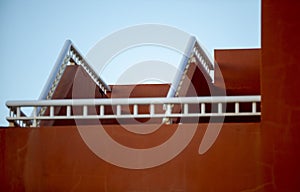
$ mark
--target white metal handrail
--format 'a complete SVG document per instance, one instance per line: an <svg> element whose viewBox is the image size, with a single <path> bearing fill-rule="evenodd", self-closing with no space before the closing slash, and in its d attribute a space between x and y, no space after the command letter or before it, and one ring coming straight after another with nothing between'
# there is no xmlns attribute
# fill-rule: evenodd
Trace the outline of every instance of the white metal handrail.
<svg viewBox="0 0 300 192"><path fill-rule="evenodd" d="M38 126L37 122L41 120L51 120L74 119L116 119L121 118L125 119L134 118L169 118L192 117L230 116L258 116L261 114L259 110L258 104L260 104L261 96L215 96L213 97L186 97L164 98L125 98L103 99L72 99L50 100L15 101L7 101L6 104L10 111L9 115L7 119L11 124L16 122L20 125L29 126ZM40 115L36 112L39 107L47 107L49 110L49 115ZM21 109L26 107L32 107L34 112L29 116L25 116ZM66 113L62 115L55 114L55 107L66 107ZM89 106L99 107L99 114L89 114L88 109ZM132 114L122 113L122 106L132 106L133 111ZM251 108L246 111L240 111L240 105L243 103L250 103ZM149 106L149 113L139 113L139 106ZM108 113L104 110L106 106L116 107L116 111L112 113ZM82 112L79 114L72 114L72 107L78 107L82 108ZM234 110L230 111L226 110L226 104L230 103L234 103ZM195 104L199 105L199 111L193 111L189 109L190 106ZM216 110L208 110L208 105L216 105ZM158 106L165 109L165 111L158 112L154 109ZM180 106L180 110L173 110L175 105Z"/></svg>
<svg viewBox="0 0 300 192"><path fill-rule="evenodd" d="M87 62L86 60L71 41L67 40L64 45L61 51L53 69L43 90L39 99L43 100L45 99L50 100L52 97L58 85L67 66L71 64L71 59L74 64L82 66L83 68L88 74L105 95L107 91L111 91L110 87L102 80ZM42 116L46 109L44 108L38 108L37 111Z"/></svg>
<svg viewBox="0 0 300 192"><path fill-rule="evenodd" d="M181 88L182 83L186 76L188 70L191 63L196 63L197 66L203 68L203 73L206 73L209 78L210 78L210 82L213 83L214 79L214 63L213 59L211 59L204 49L198 42L194 36L191 36L187 44L186 50L180 63L174 80L171 85L171 87L169 90L167 97L177 97Z"/></svg>
<svg viewBox="0 0 300 192"><path fill-rule="evenodd" d="M111 91L110 87L102 80L92 67L88 63L86 60L79 51L75 47L72 43L69 51L69 55L77 65L81 65L89 75L92 79L100 88L103 92L105 94L108 92L106 91Z"/></svg>
<svg viewBox="0 0 300 192"><path fill-rule="evenodd" d="M41 94L40 99L51 99L54 92L61 78L66 67L66 66L70 64L70 59L72 59L75 64L83 67L93 80L100 88L104 93L111 90L110 89L110 88L97 74L87 62L86 60L71 41L67 40L64 45L57 60L48 80L46 84L44 89Z"/></svg>

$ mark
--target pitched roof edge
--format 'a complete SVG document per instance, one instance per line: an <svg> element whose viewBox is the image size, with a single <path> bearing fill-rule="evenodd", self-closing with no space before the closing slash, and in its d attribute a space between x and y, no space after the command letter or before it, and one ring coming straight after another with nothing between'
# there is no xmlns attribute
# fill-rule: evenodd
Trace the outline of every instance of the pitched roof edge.
<svg viewBox="0 0 300 192"><path fill-rule="evenodd" d="M70 60L74 61L75 64L78 65L82 66L84 70L88 73L91 78L105 95L107 91L111 91L111 89L99 76L92 67L93 66L90 66L86 60L74 45L71 40L66 40L62 49L49 76L47 81L40 95L39 100L47 100L51 99L63 74L65 70L67 65L70 64ZM39 114L44 113L45 110L43 108L41 109L37 109L36 113Z"/></svg>
<svg viewBox="0 0 300 192"><path fill-rule="evenodd" d="M178 94L180 90L182 82L186 75L186 71L187 71L191 62L193 62L197 61L196 63L202 66L204 70L210 78L210 79L213 84L214 80L214 60L210 58L203 47L198 43L197 39L193 36L191 36L188 42L177 72L177 73L172 83L168 93L167 97L176 97Z"/></svg>

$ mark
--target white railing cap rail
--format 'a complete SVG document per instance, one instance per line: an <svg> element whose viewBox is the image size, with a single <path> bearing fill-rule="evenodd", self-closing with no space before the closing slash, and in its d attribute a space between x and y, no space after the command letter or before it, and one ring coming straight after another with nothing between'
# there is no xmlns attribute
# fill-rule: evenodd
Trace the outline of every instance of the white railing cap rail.
<svg viewBox="0 0 300 192"><path fill-rule="evenodd" d="M146 104L177 104L188 103L192 104L201 103L223 103L246 102L260 102L262 96L214 96L212 97L182 97L164 98L166 97L160 98L159 97L153 98L130 98L96 99L68 99L46 100L29 100L9 101L5 102L7 107L31 107L52 106L64 106L69 105L76 106L89 105L87 106L96 105L123 105Z"/></svg>

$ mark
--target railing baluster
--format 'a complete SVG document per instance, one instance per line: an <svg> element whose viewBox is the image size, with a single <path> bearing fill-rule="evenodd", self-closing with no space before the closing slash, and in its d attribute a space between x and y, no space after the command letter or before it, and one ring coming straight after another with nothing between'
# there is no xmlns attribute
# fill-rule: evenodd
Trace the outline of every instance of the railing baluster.
<svg viewBox="0 0 300 192"><path fill-rule="evenodd" d="M121 114L121 105L117 105L117 116L120 116Z"/></svg>
<svg viewBox="0 0 300 192"><path fill-rule="evenodd" d="M50 117L53 117L54 115L54 106L50 106Z"/></svg>
<svg viewBox="0 0 300 192"><path fill-rule="evenodd" d="M100 116L104 116L104 105L100 105Z"/></svg>
<svg viewBox="0 0 300 192"><path fill-rule="evenodd" d="M150 115L154 115L155 113L155 109L154 104L150 104Z"/></svg>
<svg viewBox="0 0 300 192"><path fill-rule="evenodd" d="M133 106L133 115L136 116L138 115L138 106L139 105L135 104Z"/></svg>
<svg viewBox="0 0 300 192"><path fill-rule="evenodd" d="M167 106L166 110L166 114L169 115L171 114L171 109L172 111L171 107L172 109L171 104L167 104L166 106Z"/></svg>
<svg viewBox="0 0 300 192"><path fill-rule="evenodd" d="M17 111L16 116L19 117L20 117L20 107L17 107L16 109Z"/></svg>
<svg viewBox="0 0 300 192"><path fill-rule="evenodd" d="M83 116L86 117L87 117L88 113L88 109L87 105L84 105L83 108Z"/></svg>
<svg viewBox="0 0 300 192"><path fill-rule="evenodd" d="M9 107L9 115L8 113L9 117L13 117L13 114L12 109L13 108Z"/></svg>
<svg viewBox="0 0 300 192"><path fill-rule="evenodd" d="M235 102L235 113L238 114L239 112L239 103L237 102Z"/></svg>
<svg viewBox="0 0 300 192"><path fill-rule="evenodd" d="M185 103L184 106L184 114L188 114L189 112L188 113L189 109L188 103Z"/></svg>
<svg viewBox="0 0 300 192"><path fill-rule="evenodd" d="M252 102L252 113L256 113L257 112L256 107L256 102Z"/></svg>
<svg viewBox="0 0 300 192"><path fill-rule="evenodd" d="M35 127L37 126L37 121L36 117L37 113L36 115L37 111L37 109L35 106L33 109L33 122L32 126Z"/></svg>
<svg viewBox="0 0 300 192"><path fill-rule="evenodd" d="M218 103L218 114L222 114L222 103Z"/></svg>
<svg viewBox="0 0 300 192"><path fill-rule="evenodd" d="M201 103L201 114L205 114L205 103Z"/></svg>
<svg viewBox="0 0 300 192"><path fill-rule="evenodd" d="M67 107L67 114L66 112L67 117L70 117L71 115L71 106L69 104Z"/></svg>

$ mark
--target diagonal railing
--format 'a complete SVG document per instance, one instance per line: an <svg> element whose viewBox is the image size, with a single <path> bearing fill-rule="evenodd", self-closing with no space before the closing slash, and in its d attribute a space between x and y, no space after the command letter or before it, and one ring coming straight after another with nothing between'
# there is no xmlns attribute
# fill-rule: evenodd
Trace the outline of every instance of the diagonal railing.
<svg viewBox="0 0 300 192"><path fill-rule="evenodd" d="M52 99L52 97L56 89L65 70L67 65L69 65L73 62L75 63L74 64L82 66L84 70L88 73L91 78L105 95L107 91L111 91L110 87L101 79L88 63L86 60L79 51L78 51L70 40L67 40L64 45L55 64L55 65L41 94L39 100L47 100ZM35 109L38 111L36 111L39 115L43 115L46 109L46 108L43 107Z"/></svg>
<svg viewBox="0 0 300 192"><path fill-rule="evenodd" d="M214 62L200 45L194 36L191 36L187 44L186 49L178 68L177 73L169 91L167 97L177 97L181 88L181 86L189 68L191 63L193 62L200 66L199 67L204 69L203 72L208 76L211 83L213 83L214 79Z"/></svg>

